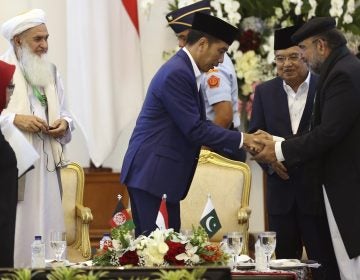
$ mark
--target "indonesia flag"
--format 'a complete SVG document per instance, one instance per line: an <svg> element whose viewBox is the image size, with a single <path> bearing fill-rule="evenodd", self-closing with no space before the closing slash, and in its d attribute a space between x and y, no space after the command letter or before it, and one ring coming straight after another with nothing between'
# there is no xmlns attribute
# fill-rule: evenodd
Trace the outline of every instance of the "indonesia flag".
<svg viewBox="0 0 360 280"><path fill-rule="evenodd" d="M67 0L67 87L66 91L68 107L76 122L76 126L81 130L84 136L91 160L96 166L100 166L113 152L118 143L122 142L127 143L142 105L144 96L142 65L137 0Z"/></svg>
<svg viewBox="0 0 360 280"><path fill-rule="evenodd" d="M157 217L156 222L157 227L161 230L168 229L168 214L166 204L166 194L164 194L162 198L162 199Z"/></svg>

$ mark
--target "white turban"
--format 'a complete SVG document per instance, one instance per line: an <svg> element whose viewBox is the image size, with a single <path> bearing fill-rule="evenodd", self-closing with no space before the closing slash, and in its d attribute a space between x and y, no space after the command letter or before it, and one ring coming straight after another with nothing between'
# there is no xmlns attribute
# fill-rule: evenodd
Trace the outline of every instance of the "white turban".
<svg viewBox="0 0 360 280"><path fill-rule="evenodd" d="M5 22L1 27L1 32L4 37L9 41L11 41L15 35L22 33L22 32L31 28L39 25L45 23L45 13L43 10L39 9L32 9L32 10L14 17Z"/></svg>

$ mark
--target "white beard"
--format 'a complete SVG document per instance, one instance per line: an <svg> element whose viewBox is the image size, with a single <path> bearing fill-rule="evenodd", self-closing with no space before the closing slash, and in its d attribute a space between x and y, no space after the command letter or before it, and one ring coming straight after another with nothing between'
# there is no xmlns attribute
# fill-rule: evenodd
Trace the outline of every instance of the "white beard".
<svg viewBox="0 0 360 280"><path fill-rule="evenodd" d="M18 49L19 59L20 64L22 67L28 81L32 85L40 87L45 87L50 84L54 82L52 71L51 63L49 63L45 54L40 57L32 52L27 45L23 45L23 47Z"/></svg>

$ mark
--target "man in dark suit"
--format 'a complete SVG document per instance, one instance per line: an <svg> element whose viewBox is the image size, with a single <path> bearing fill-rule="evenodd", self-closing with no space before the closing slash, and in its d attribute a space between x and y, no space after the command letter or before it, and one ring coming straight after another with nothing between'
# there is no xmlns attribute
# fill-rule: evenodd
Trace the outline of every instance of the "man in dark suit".
<svg viewBox="0 0 360 280"><path fill-rule="evenodd" d="M261 164L267 175L267 186L266 199L269 222L269 229L277 233L276 258L301 259L304 244L308 258L318 261L322 267L313 271L313 279L338 279L339 275L324 206L321 185L312 178L308 179L303 167L286 169L281 162L276 161L269 164ZM300 26L292 26L275 31L274 45L276 66L278 77L256 86L252 114L248 132L254 132L260 129L274 135L289 138L303 134L308 131L318 77L309 72L306 64L302 58L301 49L292 42L291 36Z"/></svg>
<svg viewBox="0 0 360 280"><path fill-rule="evenodd" d="M200 92L200 79L202 74L222 62L225 53L239 31L234 27L215 17L201 13L195 13L192 29L188 36L187 45L179 51L159 69L151 82L141 111L129 143L121 171L121 181L128 186L132 212L136 228L136 235L149 233L156 228L155 223L162 195L167 194L167 205L169 220L169 227L179 232L180 226L180 200L185 198L190 186L196 166L201 146L205 145L215 149L234 153L244 145L250 145L253 135L227 130L216 125L206 119L203 97Z"/></svg>
<svg viewBox="0 0 360 280"><path fill-rule="evenodd" d="M311 121L311 131L305 135L280 142L274 142L270 140L259 139L258 143L265 144L264 149L254 158L263 162L285 161L288 167L296 167L308 162L319 162L309 172L309 176L317 176L323 185L326 209L333 243L342 279L360 279L360 224L358 220L360 209L359 199L360 195L360 104L360 61L346 48L346 40L341 32L336 29L336 21L332 18L314 18L301 27L292 37L302 50L304 58L312 70L320 74L314 106L314 111Z"/></svg>

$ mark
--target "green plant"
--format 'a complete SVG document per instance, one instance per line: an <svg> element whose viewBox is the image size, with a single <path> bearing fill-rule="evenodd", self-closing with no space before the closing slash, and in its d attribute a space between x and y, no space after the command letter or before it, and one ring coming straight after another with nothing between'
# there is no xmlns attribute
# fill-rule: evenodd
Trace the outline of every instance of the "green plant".
<svg viewBox="0 0 360 280"><path fill-rule="evenodd" d="M75 279L78 280L99 280L103 277L107 276L108 274L108 272L104 271L98 271L95 273L92 272L94 271L91 271L87 274L80 274L76 275Z"/></svg>
<svg viewBox="0 0 360 280"><path fill-rule="evenodd" d="M25 268L23 269L17 269L11 272L4 274L5 275L1 277L1 280L31 280L35 275L40 273L44 271L39 270L34 272L31 271L31 269Z"/></svg>
<svg viewBox="0 0 360 280"><path fill-rule="evenodd" d="M130 279L131 280L150 280L150 278L148 277L143 277L139 276L135 278L133 275ZM118 278L118 280L123 280L123 278Z"/></svg>
<svg viewBox="0 0 360 280"><path fill-rule="evenodd" d="M47 275L47 279L50 280L69 280L78 279L76 278L79 274L84 273L84 271L80 269L67 267L58 267L54 269Z"/></svg>
<svg viewBox="0 0 360 280"><path fill-rule="evenodd" d="M206 271L206 268L200 268L190 271L185 269L175 270L161 270L158 272L153 273L152 275L160 277L157 279L162 280L195 280L202 279L202 278Z"/></svg>

